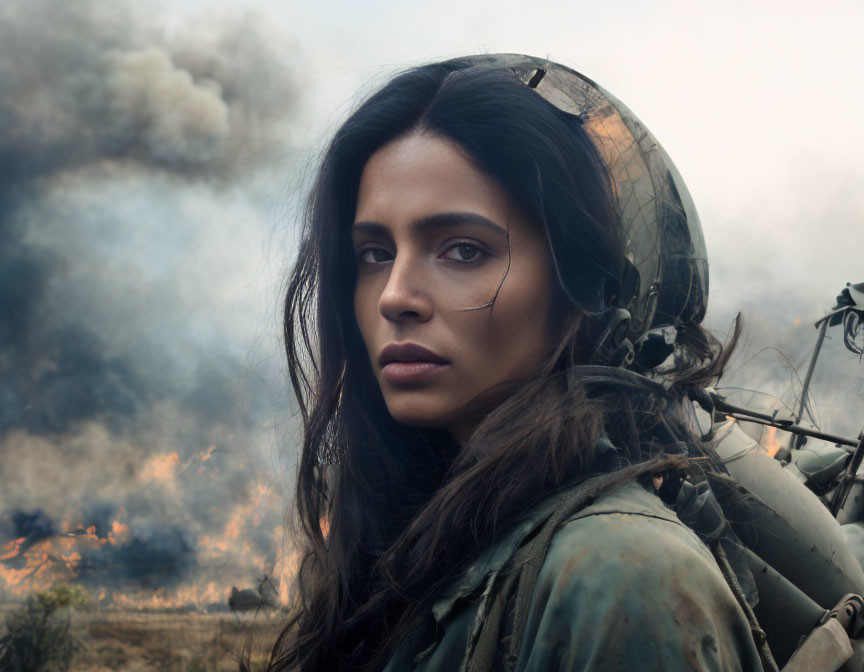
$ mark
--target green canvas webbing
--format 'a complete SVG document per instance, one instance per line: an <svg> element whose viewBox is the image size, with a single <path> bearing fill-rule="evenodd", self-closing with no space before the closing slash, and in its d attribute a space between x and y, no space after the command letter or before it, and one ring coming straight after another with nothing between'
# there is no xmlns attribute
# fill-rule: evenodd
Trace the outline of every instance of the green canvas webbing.
<svg viewBox="0 0 864 672"><path fill-rule="evenodd" d="M615 472L601 474L586 479L571 489L563 499L560 507L552 512L538 533L516 552L509 568L490 597L489 606L478 635L469 651L467 672L491 672L497 656L502 625L509 610L512 614L510 640L505 660L506 670L514 669L519 656L530 610L534 588L555 532L560 526L610 488L621 483L634 480L640 475L651 471L656 465L655 460L630 466ZM763 667L768 672L777 672L778 668L766 643L764 634L747 602L721 548L718 544L711 549L726 582L748 619ZM511 595L515 584L515 595Z"/></svg>

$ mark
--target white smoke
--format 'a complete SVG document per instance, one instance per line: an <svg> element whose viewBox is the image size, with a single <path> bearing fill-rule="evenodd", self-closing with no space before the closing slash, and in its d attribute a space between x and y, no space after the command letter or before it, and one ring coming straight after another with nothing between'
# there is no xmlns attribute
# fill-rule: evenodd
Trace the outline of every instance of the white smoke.
<svg viewBox="0 0 864 672"><path fill-rule="evenodd" d="M285 495L276 448L289 437L283 425L290 405L278 361L277 291L282 264L268 261L262 245L275 226L267 214L290 167L291 128L302 107L293 44L250 13L206 19L168 34L158 15L130 2L37 0L0 6L0 233L0 490L0 543L17 537L38 538L93 527L101 538L115 533L115 541L81 552L80 575L90 585L122 590L188 583L215 582L208 599L218 599L218 587L251 582L278 559L274 530L281 525ZM8 593L0 577L0 598Z"/></svg>

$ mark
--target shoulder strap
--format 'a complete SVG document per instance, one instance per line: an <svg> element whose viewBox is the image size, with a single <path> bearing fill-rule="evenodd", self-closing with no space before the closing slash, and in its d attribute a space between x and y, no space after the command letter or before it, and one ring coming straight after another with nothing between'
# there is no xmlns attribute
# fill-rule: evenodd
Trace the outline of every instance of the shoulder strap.
<svg viewBox="0 0 864 672"><path fill-rule="evenodd" d="M512 628L506 661L507 669L514 669L521 650L535 585L544 562L555 531L571 517L612 487L635 479L642 474L664 468L661 461L656 458L643 463L629 466L616 472L600 474L584 480L569 491L558 508L551 513L536 535L517 551L513 558L510 568L491 597L491 604L469 654L467 672L491 672L496 659L502 624L510 606L512 610ZM713 543L711 550L728 585L747 617L764 669L768 672L775 672L779 669L767 645L765 635L745 597L721 545ZM516 588L515 596L511 596L515 584Z"/></svg>
<svg viewBox="0 0 864 672"><path fill-rule="evenodd" d="M518 581L513 606L513 618L508 659L513 665L518 658L530 609L534 588L555 531L574 514L594 501L598 496L616 485L633 480L640 475L655 469L662 463L657 458L643 463L632 465L618 471L596 475L584 480L570 490L562 500L561 506L554 510L535 536L522 547L514 556L511 567L495 592L488 612L469 655L467 672L489 672L492 668L498 646L499 636L513 586Z"/></svg>

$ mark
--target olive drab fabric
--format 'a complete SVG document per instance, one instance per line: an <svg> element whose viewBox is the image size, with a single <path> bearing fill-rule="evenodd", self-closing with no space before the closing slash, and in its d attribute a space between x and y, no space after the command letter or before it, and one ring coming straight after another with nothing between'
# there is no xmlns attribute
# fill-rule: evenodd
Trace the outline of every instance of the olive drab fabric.
<svg viewBox="0 0 864 672"><path fill-rule="evenodd" d="M655 494L633 481L601 495L594 503L577 512L554 534L532 594L525 629L516 659L507 659L509 630L505 619L492 669L525 672L640 670L678 670L755 671L763 669L747 620L708 549ZM566 491L543 502L479 556L433 606L424 624L405 640L386 667L384 672L466 672L498 589L505 582L512 558L568 496Z"/></svg>

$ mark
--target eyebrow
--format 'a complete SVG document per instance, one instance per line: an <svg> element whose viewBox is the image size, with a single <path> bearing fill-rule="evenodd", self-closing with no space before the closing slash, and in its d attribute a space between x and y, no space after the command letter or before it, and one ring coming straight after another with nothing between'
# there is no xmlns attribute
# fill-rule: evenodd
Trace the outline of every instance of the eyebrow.
<svg viewBox="0 0 864 672"><path fill-rule="evenodd" d="M411 227L417 231L425 231L459 227L467 225L483 227L505 239L509 237L508 230L480 214L469 212L446 212L425 216L411 223ZM389 228L379 222L371 221L358 221L353 224L353 231L384 235L389 234Z"/></svg>

